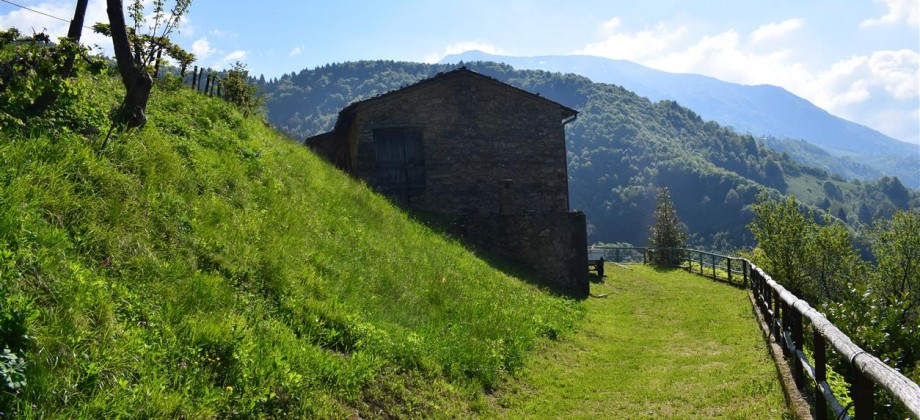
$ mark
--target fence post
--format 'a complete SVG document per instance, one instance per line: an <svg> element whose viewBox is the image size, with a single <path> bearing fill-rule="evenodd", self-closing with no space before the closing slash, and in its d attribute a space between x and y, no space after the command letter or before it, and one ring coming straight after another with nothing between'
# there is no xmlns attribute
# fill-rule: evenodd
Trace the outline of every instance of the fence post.
<svg viewBox="0 0 920 420"><path fill-rule="evenodd" d="M764 314L768 321L768 326L770 331L774 331L774 320L775 312L771 312L772 302L772 293L768 292L765 285L766 283L762 277L759 277L758 283L761 283L761 290L762 288L761 296L763 299L761 305L764 310ZM759 272L757 276L760 276Z"/></svg>
<svg viewBox="0 0 920 420"><path fill-rule="evenodd" d="M620 255L619 248L615 248L615 262L620 263Z"/></svg>
<svg viewBox="0 0 920 420"><path fill-rule="evenodd" d="M729 283L732 283L732 276L731 259L728 257L726 257L726 264L727 268L728 278Z"/></svg>
<svg viewBox="0 0 920 420"><path fill-rule="evenodd" d="M826 343L825 339L818 330L814 330L813 335L814 346L815 378L816 385L815 390L815 398L816 402L815 411L816 418L819 420L827 420L827 401L820 387L821 382L826 382Z"/></svg>
<svg viewBox="0 0 920 420"><path fill-rule="evenodd" d="M782 331L780 327L782 322L780 307L781 306L779 293L775 290L771 288L770 292L771 294L771 299L773 303L773 326L774 335L778 343L784 342L783 341Z"/></svg>
<svg viewBox="0 0 920 420"><path fill-rule="evenodd" d="M794 362L794 379L797 387L802 388L804 385L804 368L798 354L799 352L803 352L803 317L796 308L792 307L792 313L790 314L792 325L792 336L796 353L792 359Z"/></svg>
<svg viewBox="0 0 920 420"><path fill-rule="evenodd" d="M714 280L717 279L716 268L716 259L717 259L715 254L711 254L712 270L712 276Z"/></svg>
<svg viewBox="0 0 920 420"><path fill-rule="evenodd" d="M748 262L745 258L745 260L742 260L742 272L744 284L745 287L747 287L749 283L749 275L750 267ZM753 284L751 288L753 289Z"/></svg>
<svg viewBox="0 0 920 420"><path fill-rule="evenodd" d="M874 384L854 365L850 365L854 373L853 396L855 415L855 419L860 420L872 420L874 413Z"/></svg>

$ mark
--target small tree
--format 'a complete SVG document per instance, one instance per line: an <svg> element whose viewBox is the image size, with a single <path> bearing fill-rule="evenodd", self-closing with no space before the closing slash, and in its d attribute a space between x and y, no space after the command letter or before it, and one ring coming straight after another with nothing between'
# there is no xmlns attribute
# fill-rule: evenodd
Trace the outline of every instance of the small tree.
<svg viewBox="0 0 920 420"><path fill-rule="evenodd" d="M876 222L870 235L872 242L871 247L877 261L877 271L875 283L891 304L902 300L906 308L903 321L917 322L920 309L920 210L897 211L890 220L881 219Z"/></svg>
<svg viewBox="0 0 920 420"><path fill-rule="evenodd" d="M225 79L220 82L221 92L221 96L229 102L234 104L247 116L252 113L257 111L263 104L263 98L258 93L258 87L254 84L249 83L248 71L243 63L236 61Z"/></svg>
<svg viewBox="0 0 920 420"><path fill-rule="evenodd" d="M758 201L753 207L755 214L755 219L747 226L755 238L759 247L764 251L768 264L766 268L776 279L797 296L803 296L804 292L812 290L806 285L806 274L803 257L808 239L814 226L803 212L799 212L799 206L793 196L782 202L772 201L766 193L760 193L758 197Z"/></svg>
<svg viewBox="0 0 920 420"><path fill-rule="evenodd" d="M843 224L829 216L825 216L823 225L815 226L809 222L809 229L813 235L807 239L804 252L801 257L804 261L802 265L811 290L806 291L806 297L814 304L841 300L848 286L862 281L865 276L865 268L853 246L853 241L850 233Z"/></svg>
<svg viewBox="0 0 920 420"><path fill-rule="evenodd" d="M188 10L191 0L176 0L173 8L167 14L164 0L153 0L153 14L147 34L141 34L141 26L144 21L144 4L143 0L133 0L128 9L135 26L130 28L126 25L123 2L119 0L107 0L107 12L110 25L98 24L93 27L98 32L112 37L115 56L120 76L127 92L123 104L116 117L116 121L130 127L142 127L146 122L146 107L153 84L150 66L164 51L175 58L183 69L193 59L192 55L184 52L169 41L168 37L177 27L181 18Z"/></svg>
<svg viewBox="0 0 920 420"><path fill-rule="evenodd" d="M684 248L688 236L686 227L679 219L667 187L662 187L657 190L657 198L655 214L655 224L650 226L651 236L648 241L657 249L652 255L652 262L661 265L673 265L674 259L681 258L680 252L673 248Z"/></svg>

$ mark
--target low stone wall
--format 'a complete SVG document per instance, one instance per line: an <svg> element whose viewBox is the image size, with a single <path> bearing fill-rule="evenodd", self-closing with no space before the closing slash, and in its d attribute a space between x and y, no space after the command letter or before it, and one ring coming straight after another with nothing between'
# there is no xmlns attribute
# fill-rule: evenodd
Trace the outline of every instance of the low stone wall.
<svg viewBox="0 0 920 420"><path fill-rule="evenodd" d="M538 213L481 215L459 216L455 223L457 232L464 240L496 257L516 262L533 270L547 286L569 295L577 297L586 297L589 292L587 269L587 249L586 220L583 212L556 212L554 213Z"/></svg>

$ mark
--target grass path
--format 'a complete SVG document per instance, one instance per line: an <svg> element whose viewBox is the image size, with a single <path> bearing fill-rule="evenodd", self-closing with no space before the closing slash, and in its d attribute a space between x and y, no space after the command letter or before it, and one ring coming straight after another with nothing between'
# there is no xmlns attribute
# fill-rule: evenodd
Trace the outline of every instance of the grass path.
<svg viewBox="0 0 920 420"><path fill-rule="evenodd" d="M605 284L592 284L592 295L608 294L606 298L588 298L585 324L577 333L541 348L519 377L493 398L493 407L499 416L517 418L666 418L679 417L782 418L786 412L780 384L752 314L747 292L676 270L657 270L651 267L635 265L628 268L608 266Z"/></svg>

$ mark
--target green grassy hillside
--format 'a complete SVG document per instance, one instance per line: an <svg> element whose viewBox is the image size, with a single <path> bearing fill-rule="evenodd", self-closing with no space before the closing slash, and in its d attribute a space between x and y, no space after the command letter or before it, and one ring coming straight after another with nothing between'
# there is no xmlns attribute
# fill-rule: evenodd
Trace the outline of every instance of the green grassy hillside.
<svg viewBox="0 0 920 420"><path fill-rule="evenodd" d="M436 413L440 416L467 415L487 406L484 391L494 387L505 374L518 370L537 341L567 332L582 315L583 304L548 294L483 262L462 246L420 223L256 119L246 118L221 100L200 95L172 81L161 81L152 92L148 127L104 139L109 126L108 112L118 104L122 90L113 77L78 78L67 98L43 117L0 127L0 345L6 349L0 358L2 416L82 418L307 416L312 417L379 417Z"/></svg>

